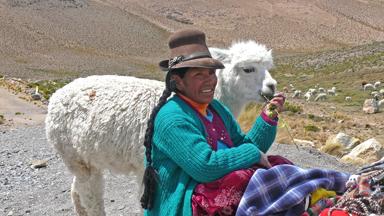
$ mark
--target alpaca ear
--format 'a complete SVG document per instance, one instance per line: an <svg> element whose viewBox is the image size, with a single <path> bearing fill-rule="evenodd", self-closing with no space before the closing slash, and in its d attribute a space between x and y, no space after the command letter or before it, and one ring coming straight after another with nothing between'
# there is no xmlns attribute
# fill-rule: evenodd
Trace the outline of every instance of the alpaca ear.
<svg viewBox="0 0 384 216"><path fill-rule="evenodd" d="M228 50L227 49L213 48L209 48L209 50L213 58L218 60L222 62L223 64L228 63L230 63L230 55Z"/></svg>

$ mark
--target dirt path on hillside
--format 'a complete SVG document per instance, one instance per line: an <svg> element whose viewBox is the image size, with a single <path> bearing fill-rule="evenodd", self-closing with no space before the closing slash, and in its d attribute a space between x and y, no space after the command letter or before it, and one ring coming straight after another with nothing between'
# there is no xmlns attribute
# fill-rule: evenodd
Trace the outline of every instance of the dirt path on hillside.
<svg viewBox="0 0 384 216"><path fill-rule="evenodd" d="M42 106L38 106L33 103L27 101L18 97L22 95L16 95L3 88L0 88L0 115L3 115L5 121L0 126L4 127L8 127L29 126L36 125L44 122L46 112L46 108Z"/></svg>

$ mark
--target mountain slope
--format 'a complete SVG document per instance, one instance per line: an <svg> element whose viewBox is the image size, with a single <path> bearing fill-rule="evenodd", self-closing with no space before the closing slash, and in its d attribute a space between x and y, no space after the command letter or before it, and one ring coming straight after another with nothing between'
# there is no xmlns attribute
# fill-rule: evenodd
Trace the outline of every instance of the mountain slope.
<svg viewBox="0 0 384 216"><path fill-rule="evenodd" d="M384 2L380 0L365 1L361 0L279 0L270 1L262 0L255 2L243 0L236 1L222 0L203 1L117 0L0 0L0 74L25 78L41 79L83 76L93 74L123 74L159 78L163 77L156 67L158 61L169 56L166 43L169 32L182 28L197 28L206 31L209 45L223 47L235 40L253 39L265 44L278 54L287 53L307 52L366 44L376 41L384 41Z"/></svg>

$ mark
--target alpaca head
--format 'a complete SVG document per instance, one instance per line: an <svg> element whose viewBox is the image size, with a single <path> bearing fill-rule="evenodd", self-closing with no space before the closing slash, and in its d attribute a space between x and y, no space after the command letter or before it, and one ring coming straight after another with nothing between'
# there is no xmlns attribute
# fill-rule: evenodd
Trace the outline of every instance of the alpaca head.
<svg viewBox="0 0 384 216"><path fill-rule="evenodd" d="M235 43L228 49L209 48L213 57L221 61L225 65L225 69L217 70L218 81L218 85L216 89L217 98L223 100L224 104L229 97L231 103L237 103L242 107L248 102L252 101L257 102L265 102L263 95L270 97L274 95L276 88L276 80L274 80L268 71L273 65L272 51L267 49L264 45L259 44L253 41Z"/></svg>

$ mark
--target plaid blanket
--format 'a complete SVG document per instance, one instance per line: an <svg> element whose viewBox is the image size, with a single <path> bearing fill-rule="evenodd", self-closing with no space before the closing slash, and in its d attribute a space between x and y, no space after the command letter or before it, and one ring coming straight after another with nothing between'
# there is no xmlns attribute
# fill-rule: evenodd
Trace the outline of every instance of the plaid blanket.
<svg viewBox="0 0 384 216"><path fill-rule="evenodd" d="M323 188L341 193L346 189L345 184L349 178L349 174L344 173L331 170L319 169L303 169L293 165L278 165L267 170L265 169L258 169L252 177L241 200L235 216L244 216L289 215L295 216L300 215L305 211L304 206L305 205L304 200L309 194L319 188Z"/></svg>

